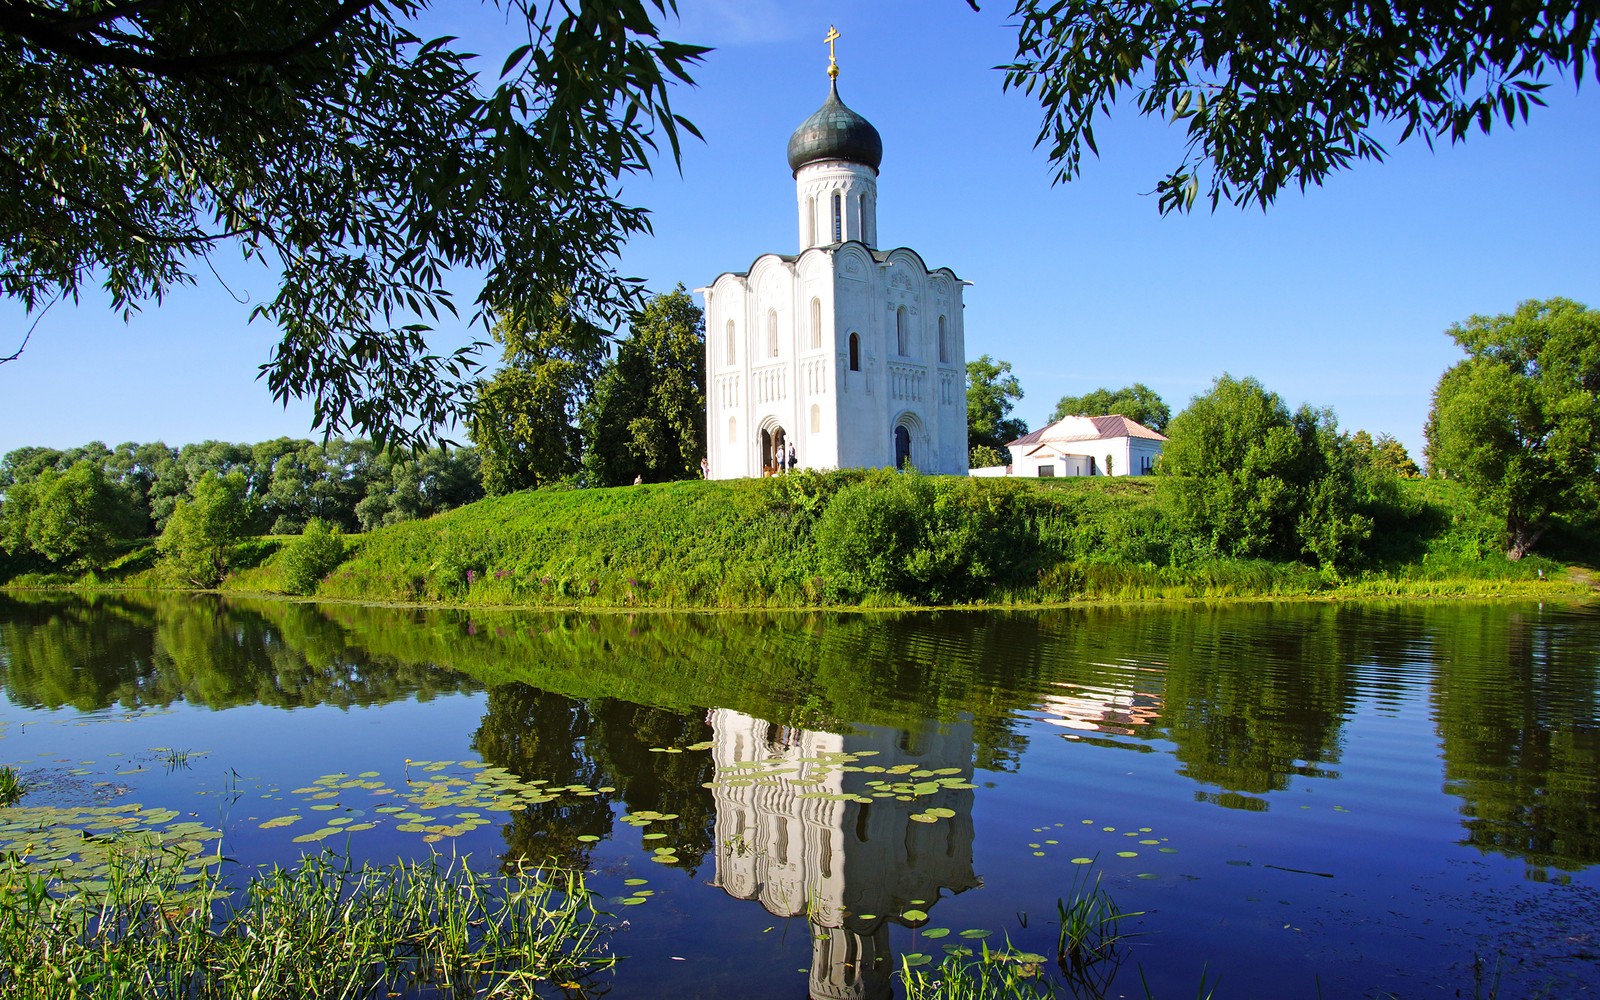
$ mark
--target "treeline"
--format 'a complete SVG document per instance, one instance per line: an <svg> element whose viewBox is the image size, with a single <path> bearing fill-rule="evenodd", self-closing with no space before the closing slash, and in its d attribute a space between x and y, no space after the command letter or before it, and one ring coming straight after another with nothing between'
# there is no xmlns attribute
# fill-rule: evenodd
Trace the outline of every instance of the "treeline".
<svg viewBox="0 0 1600 1000"><path fill-rule="evenodd" d="M299 534L313 519L351 533L433 515L483 497L476 449L438 447L419 454L377 449L370 441L333 439L321 444L309 440L280 438L254 445L211 441L175 448L162 443L124 443L111 448L98 441L67 450L26 446L0 457L0 546L10 557L13 572L54 567L80 570L98 568L130 543L166 534L180 506L193 505L206 494L206 483L227 481L237 485L236 535Z"/></svg>

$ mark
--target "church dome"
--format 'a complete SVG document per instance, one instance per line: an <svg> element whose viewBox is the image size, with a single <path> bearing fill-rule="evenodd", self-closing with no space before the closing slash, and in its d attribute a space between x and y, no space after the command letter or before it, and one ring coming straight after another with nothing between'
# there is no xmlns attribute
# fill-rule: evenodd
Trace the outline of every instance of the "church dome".
<svg viewBox="0 0 1600 1000"><path fill-rule="evenodd" d="M789 165L796 174L806 164L822 160L841 160L865 165L877 172L882 158L882 140L876 128L864 118L844 105L838 95L836 81L831 81L829 95L818 110L805 120L791 135L787 151Z"/></svg>

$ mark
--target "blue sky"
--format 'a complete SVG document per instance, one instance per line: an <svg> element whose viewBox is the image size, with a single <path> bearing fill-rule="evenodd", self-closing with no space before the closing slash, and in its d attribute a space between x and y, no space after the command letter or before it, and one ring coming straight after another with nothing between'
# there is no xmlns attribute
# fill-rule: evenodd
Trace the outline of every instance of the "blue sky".
<svg viewBox="0 0 1600 1000"><path fill-rule="evenodd" d="M973 283L966 293L966 350L1011 362L1026 394L1016 413L1037 428L1061 396L1143 380L1178 410L1221 373L1256 377L1291 403L1333 407L1345 428L1393 433L1420 457L1431 388L1460 354L1443 331L1472 314L1509 312L1521 300L1562 295L1600 308L1600 183L1600 94L1557 80L1528 125L1432 150L1415 140L1306 192L1285 194L1269 211L1229 209L1162 218L1148 193L1182 153L1180 130L1123 110L1096 129L1101 153L1072 184L1052 186L1050 164L1032 145L1040 112L1024 95L1003 93L996 65L1010 58L1015 36L1005 25L1010 5L994 0L976 14L961 0L836 0L800 4L763 0L682 0L683 21L670 36L717 46L674 102L707 137L686 147L681 174L668 162L627 184L626 197L654 211L655 236L629 245L620 266L660 290L699 287L769 251L794 252L797 243L793 183L784 158L788 135L827 94L825 31L838 25L841 96L881 132L886 150L879 182L879 234L883 247L908 246ZM251 305L270 294L275 277L224 252L215 258L225 285L202 266L196 284L124 321L96 296L54 306L40 321L21 360L0 366L0 453L27 444L66 447L90 441L252 441L309 434L309 407L277 405L255 376L276 338L271 327L246 322ZM438 26L487 54L504 45L492 11L451 3L432 15ZM0 356L12 352L33 320L10 303L0 305ZM440 347L475 339L472 331L445 329Z"/></svg>

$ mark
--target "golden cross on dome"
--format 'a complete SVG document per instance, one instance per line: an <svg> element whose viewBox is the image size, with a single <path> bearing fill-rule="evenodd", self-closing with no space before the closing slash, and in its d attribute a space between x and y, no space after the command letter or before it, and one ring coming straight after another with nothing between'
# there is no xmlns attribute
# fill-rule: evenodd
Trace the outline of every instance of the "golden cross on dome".
<svg viewBox="0 0 1600 1000"><path fill-rule="evenodd" d="M834 44L842 36L834 26L830 25L828 32L824 39L829 47L830 64L828 70L829 78L837 78L839 72L836 60Z"/></svg>

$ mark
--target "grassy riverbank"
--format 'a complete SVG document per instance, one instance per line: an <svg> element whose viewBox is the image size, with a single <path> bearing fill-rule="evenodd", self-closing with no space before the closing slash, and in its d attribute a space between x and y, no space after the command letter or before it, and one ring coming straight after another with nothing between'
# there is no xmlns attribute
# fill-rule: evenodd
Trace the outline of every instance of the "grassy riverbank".
<svg viewBox="0 0 1600 1000"><path fill-rule="evenodd" d="M1594 531L1559 525L1542 554L1511 563L1499 551L1499 527L1479 513L1456 483L1437 480L1399 481L1396 498L1377 521L1364 558L1338 570L1301 563L1217 558L1176 526L1150 479L980 480L856 471L722 482L687 482L606 489L546 490L489 498L429 519L400 524L351 539L351 555L316 587L316 596L341 600L485 606L711 608L997 604L1321 597L1580 596L1595 592L1581 555L1596 551ZM223 590L254 593L286 592L281 538L265 538L241 546ZM134 587L157 586L152 552L141 548L83 584Z"/></svg>
<svg viewBox="0 0 1600 1000"><path fill-rule="evenodd" d="M486 875L436 856L428 862L361 867L329 854L306 855L297 865L259 873L238 892L228 892L209 870L187 880L158 859L133 860L131 853L101 884L72 886L11 857L0 863L0 995L38 1000L75 1000L85 996L185 1000L423 995L480 996L569 996L615 962L604 924L579 873L537 868Z"/></svg>

